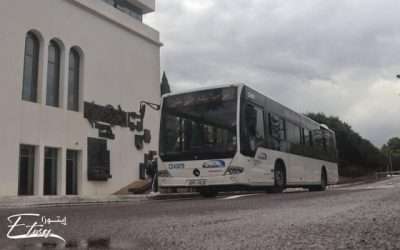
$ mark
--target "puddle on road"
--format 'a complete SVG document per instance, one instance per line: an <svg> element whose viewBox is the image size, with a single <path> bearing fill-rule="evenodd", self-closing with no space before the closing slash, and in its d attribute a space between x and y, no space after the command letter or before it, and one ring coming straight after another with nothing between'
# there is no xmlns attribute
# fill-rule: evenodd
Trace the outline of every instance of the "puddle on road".
<svg viewBox="0 0 400 250"><path fill-rule="evenodd" d="M89 238L88 240L84 240L80 241L76 240L69 240L65 243L47 242L38 243L30 244L24 244L18 245L18 249L21 250L42 249L46 250L55 249L100 249L98 250L104 249L104 250L108 249L112 249L111 246L111 242L110 238Z"/></svg>
<svg viewBox="0 0 400 250"><path fill-rule="evenodd" d="M110 247L110 238L100 238L98 239L90 239L87 241L88 245L88 248L103 249L109 249Z"/></svg>

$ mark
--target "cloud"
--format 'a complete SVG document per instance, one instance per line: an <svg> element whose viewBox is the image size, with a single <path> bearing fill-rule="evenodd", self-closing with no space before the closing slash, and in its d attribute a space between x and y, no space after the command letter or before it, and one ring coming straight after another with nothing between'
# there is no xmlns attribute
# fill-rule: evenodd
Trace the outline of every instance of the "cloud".
<svg viewBox="0 0 400 250"><path fill-rule="evenodd" d="M400 120L396 114L400 107L400 80L395 79L395 75L400 73L400 30L397 26L400 22L400 2L396 0L340 0L336 1L316 0L234 0L158 0L158 11L146 17L145 21L160 30L162 39L165 45L162 50L162 69L166 70L173 89L179 90L212 85L218 83L244 82L299 112L323 112L330 115L336 115L349 122L357 131L377 145L382 145L389 137L400 136Z"/></svg>

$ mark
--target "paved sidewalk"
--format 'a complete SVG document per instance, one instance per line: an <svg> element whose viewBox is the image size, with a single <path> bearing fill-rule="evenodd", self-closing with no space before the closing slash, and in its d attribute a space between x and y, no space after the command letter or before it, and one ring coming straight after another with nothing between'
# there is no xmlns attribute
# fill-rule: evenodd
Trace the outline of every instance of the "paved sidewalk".
<svg viewBox="0 0 400 250"><path fill-rule="evenodd" d="M329 186L332 188L340 188L356 186L367 184L385 182L396 177L385 177L377 178L369 177L371 178L366 178L361 180L349 182L340 183L333 185Z"/></svg>
<svg viewBox="0 0 400 250"><path fill-rule="evenodd" d="M93 196L88 197L80 196L20 196L4 197L0 197L0 209L15 208L26 208L49 207L63 207L74 206L97 205L107 204L114 203L122 203L137 202L151 200L181 199L188 198L192 198L200 195L196 193L176 193L170 194L150 193L148 194L144 194L136 195L132 194L126 195L115 195Z"/></svg>
<svg viewBox="0 0 400 250"><path fill-rule="evenodd" d="M95 196L86 197L82 196L21 196L4 197L0 197L0 208L16 208L39 207L76 206L89 205L100 204L98 205L104 204L130 202L147 200L147 196L148 197L152 195L147 194L145 195L117 195Z"/></svg>

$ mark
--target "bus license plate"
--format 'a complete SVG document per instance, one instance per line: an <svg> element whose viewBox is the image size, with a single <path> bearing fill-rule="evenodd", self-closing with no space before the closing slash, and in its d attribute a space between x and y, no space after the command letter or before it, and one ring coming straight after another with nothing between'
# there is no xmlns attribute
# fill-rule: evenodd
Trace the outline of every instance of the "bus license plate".
<svg viewBox="0 0 400 250"><path fill-rule="evenodd" d="M188 185L193 186L206 185L207 181L206 179L191 179L193 180L188 180Z"/></svg>

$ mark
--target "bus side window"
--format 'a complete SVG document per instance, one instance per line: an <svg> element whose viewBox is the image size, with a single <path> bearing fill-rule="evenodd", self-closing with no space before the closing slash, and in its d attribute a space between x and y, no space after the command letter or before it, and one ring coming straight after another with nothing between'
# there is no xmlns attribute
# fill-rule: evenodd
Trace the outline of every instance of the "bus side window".
<svg viewBox="0 0 400 250"><path fill-rule="evenodd" d="M252 136L255 137L256 135L257 116L257 113L253 105L248 104L246 107L246 112L245 110L246 118L246 128L248 136Z"/></svg>
<svg viewBox="0 0 400 250"><path fill-rule="evenodd" d="M256 107L257 117L256 135L257 140L259 144L264 144L265 138L265 134L264 117L264 113L263 109Z"/></svg>
<svg viewBox="0 0 400 250"><path fill-rule="evenodd" d="M285 120L275 114L269 113L268 117L269 125L269 134L271 138L272 143L271 147L274 149L281 150L282 143L283 143L286 138L286 129Z"/></svg>
<svg viewBox="0 0 400 250"><path fill-rule="evenodd" d="M312 137L313 141L312 142L315 147L320 150L323 150L324 146L323 138L323 134L321 130L319 129L317 129L312 131Z"/></svg>
<svg viewBox="0 0 400 250"><path fill-rule="evenodd" d="M248 104L246 108L246 121L247 127L246 127L249 139L250 147L252 151L255 151L258 146L264 145L265 137L264 116L264 110L251 104Z"/></svg>
<svg viewBox="0 0 400 250"><path fill-rule="evenodd" d="M306 128L302 128L301 131L302 129L302 144L308 146L312 146L312 137L311 132L310 130Z"/></svg>
<svg viewBox="0 0 400 250"><path fill-rule="evenodd" d="M337 159L337 155L335 139L335 134L329 133L328 146L329 144L329 154L331 158L331 160L336 161Z"/></svg>
<svg viewBox="0 0 400 250"><path fill-rule="evenodd" d="M281 138L281 127L280 118L276 116L273 114L269 114L270 133L270 134L275 140L280 141L284 138Z"/></svg>
<svg viewBox="0 0 400 250"><path fill-rule="evenodd" d="M302 144L302 133L300 127L291 122L286 122L287 140L289 143L294 144Z"/></svg>
<svg viewBox="0 0 400 250"><path fill-rule="evenodd" d="M327 135L324 131L323 133L322 140L323 145L323 149L326 153L328 151L327 140Z"/></svg>
<svg viewBox="0 0 400 250"><path fill-rule="evenodd" d="M280 136L281 140L286 141L287 139L287 125L286 120L285 120L282 118L280 118L280 130L281 134Z"/></svg>

